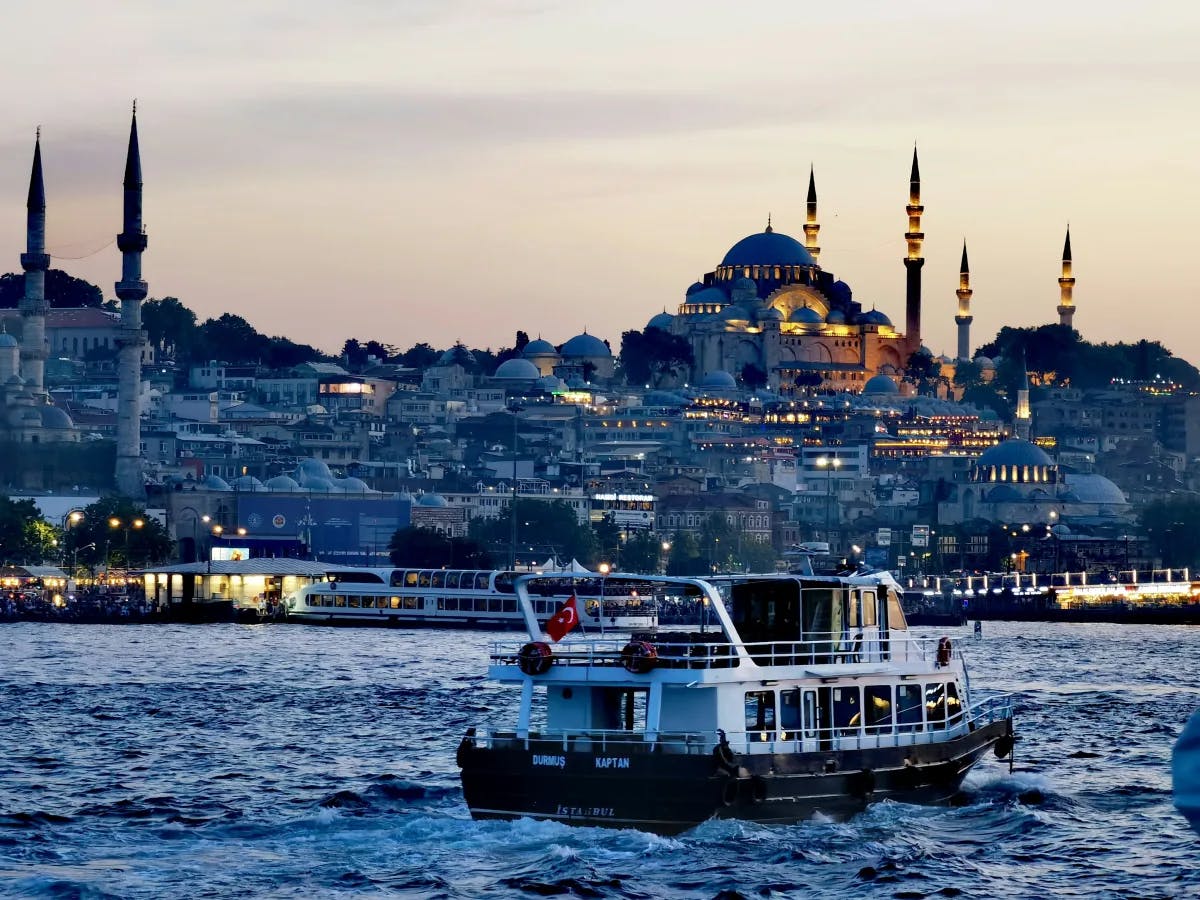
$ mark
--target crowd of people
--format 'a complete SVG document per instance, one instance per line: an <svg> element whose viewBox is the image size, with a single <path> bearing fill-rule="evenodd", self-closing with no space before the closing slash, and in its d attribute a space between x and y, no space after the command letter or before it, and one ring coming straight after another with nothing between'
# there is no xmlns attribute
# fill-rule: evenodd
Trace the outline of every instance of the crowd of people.
<svg viewBox="0 0 1200 900"><path fill-rule="evenodd" d="M0 621L112 622L110 623L158 621L162 614L145 597L139 585L119 587L89 586L73 591L58 591L33 585L0 593Z"/></svg>

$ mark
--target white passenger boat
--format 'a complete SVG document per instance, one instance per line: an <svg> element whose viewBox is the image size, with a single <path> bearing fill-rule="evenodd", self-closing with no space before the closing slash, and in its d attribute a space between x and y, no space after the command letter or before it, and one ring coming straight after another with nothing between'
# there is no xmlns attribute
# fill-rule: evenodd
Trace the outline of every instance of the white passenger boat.
<svg viewBox="0 0 1200 900"><path fill-rule="evenodd" d="M514 587L520 573L488 570L332 568L324 580L307 585L285 599L288 621L329 625L426 626L521 629L526 627ZM652 583L647 590L638 590L639 581L591 575L564 574L541 576L529 600L536 619L545 623L571 595L577 598L576 606L583 632L593 634L618 633L657 628L657 615Z"/></svg>
<svg viewBox="0 0 1200 900"><path fill-rule="evenodd" d="M530 637L526 643L498 643L492 648L489 677L521 689L517 720L469 728L456 753L470 814L479 819L530 817L594 826L631 827L662 833L680 832L710 818L742 818L767 823L795 822L818 814L845 818L877 798L916 803L946 801L957 792L968 769L990 750L1011 762L1015 738L1010 700L1002 694L980 699L972 687L960 649L948 640L912 637L901 609L899 586L886 574L862 576L758 576L718 585L704 581L671 579L711 608L713 628L612 641L585 634L556 644L542 634L530 589L537 582L520 578L517 589Z"/></svg>

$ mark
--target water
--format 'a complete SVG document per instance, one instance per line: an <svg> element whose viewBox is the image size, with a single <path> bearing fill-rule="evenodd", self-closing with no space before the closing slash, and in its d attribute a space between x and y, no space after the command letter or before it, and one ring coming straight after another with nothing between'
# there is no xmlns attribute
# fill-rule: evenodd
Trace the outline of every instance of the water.
<svg viewBox="0 0 1200 900"><path fill-rule="evenodd" d="M881 803L847 823L812 822L786 827L712 821L678 838L534 822L474 823L463 806L453 752L467 724L505 721L517 693L483 679L487 633L317 629L294 626L76 626L28 623L0 625L0 896L59 898L386 897L760 898L1123 897L1200 897L1200 843L1171 805L1169 748L1189 715L1200 703L1200 630L1188 628L986 623L983 643L965 640L974 682L1018 694L1017 773L988 756L969 778L964 806L931 808Z"/></svg>

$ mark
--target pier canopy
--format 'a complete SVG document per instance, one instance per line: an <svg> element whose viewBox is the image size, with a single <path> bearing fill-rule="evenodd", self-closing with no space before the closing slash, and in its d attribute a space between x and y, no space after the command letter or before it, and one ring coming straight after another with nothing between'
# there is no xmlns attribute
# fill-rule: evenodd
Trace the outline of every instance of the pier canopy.
<svg viewBox="0 0 1200 900"><path fill-rule="evenodd" d="M148 568L142 571L147 598L153 598L156 603L169 605L202 602L232 601L235 607L246 606L261 607L273 601L277 602L305 585L325 579L330 563L278 557L189 563Z"/></svg>

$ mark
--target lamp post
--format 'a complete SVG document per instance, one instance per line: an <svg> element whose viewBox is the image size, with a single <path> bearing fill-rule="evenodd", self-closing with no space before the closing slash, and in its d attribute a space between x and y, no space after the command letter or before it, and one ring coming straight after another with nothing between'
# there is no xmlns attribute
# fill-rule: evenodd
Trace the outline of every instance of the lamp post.
<svg viewBox="0 0 1200 900"><path fill-rule="evenodd" d="M222 534L224 529L219 523L212 528L211 533L215 538L219 538ZM206 567L207 573L211 574L212 550L212 542L210 541L209 553L207 555L207 560Z"/></svg>
<svg viewBox="0 0 1200 900"><path fill-rule="evenodd" d="M606 562L601 562L598 567L601 577L600 595L598 599L598 617L600 624L600 633L604 635L604 599L605 595L606 579L611 569L610 565Z"/></svg>
<svg viewBox="0 0 1200 900"><path fill-rule="evenodd" d="M75 547L72 552L73 556L72 571L72 577L76 577L77 567L77 555L80 550L85 550L95 548L96 544L93 542L79 547Z"/></svg>
<svg viewBox="0 0 1200 900"><path fill-rule="evenodd" d="M661 546L662 553L661 574L665 575L666 574L669 562L669 555L671 547L671 543L668 541L662 541Z"/></svg>
<svg viewBox="0 0 1200 900"><path fill-rule="evenodd" d="M815 461L818 468L825 469L827 486L825 510L825 536L828 541L831 531L831 516L833 504L832 487L833 472L841 466L841 460L835 456L821 456Z"/></svg>
<svg viewBox="0 0 1200 900"><path fill-rule="evenodd" d="M512 474L510 508L510 567L514 572L516 568L517 548L517 495L518 491L517 480L517 470L518 460L517 456L519 413L523 408L518 405L514 405L508 408L513 418L512 453Z"/></svg>

